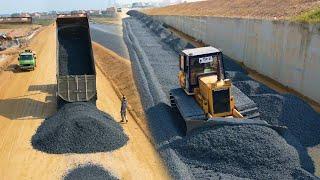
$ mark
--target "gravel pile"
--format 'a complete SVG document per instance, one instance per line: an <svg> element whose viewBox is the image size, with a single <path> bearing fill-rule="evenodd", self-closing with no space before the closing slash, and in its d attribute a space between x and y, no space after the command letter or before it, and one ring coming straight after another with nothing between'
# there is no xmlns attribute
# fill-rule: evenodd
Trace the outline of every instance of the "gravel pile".
<svg viewBox="0 0 320 180"><path fill-rule="evenodd" d="M280 121L281 113L282 115L283 103L283 96L276 94L262 94L260 95L254 95L250 96L250 100L251 98L257 105L259 110L260 116L261 119L266 121L271 124L276 125L285 125ZM252 89L251 89L252 91L254 90Z"/></svg>
<svg viewBox="0 0 320 180"><path fill-rule="evenodd" d="M212 170L206 169L206 171L205 171L199 167L195 167L191 165L184 162L183 160L184 158L174 149L168 145L158 149L161 155L165 161L167 165L167 168L170 170L172 178L175 179L189 180L198 179L204 179L235 180L244 180L245 178L236 177L236 176L219 172L216 172Z"/></svg>
<svg viewBox="0 0 320 180"><path fill-rule="evenodd" d="M90 103L83 103L70 103L65 105L53 116L45 120L37 130L35 135L32 138L32 146L36 149L48 153L56 154L69 153L88 153L112 151L124 146L128 140L128 138L124 133L122 127L109 115L102 112Z"/></svg>
<svg viewBox="0 0 320 180"><path fill-rule="evenodd" d="M172 146L179 154L183 159L183 161L195 170L194 173L195 178L215 172L234 175L238 177L257 179L293 179L293 173L296 169L300 169L300 163L298 154L293 147L288 145L285 140L272 129L265 127L253 125L246 125L244 126L225 126L200 129L194 131L183 139L176 141ZM305 175L299 174L304 177Z"/></svg>
<svg viewBox="0 0 320 180"><path fill-rule="evenodd" d="M84 164L86 165L81 165L76 168L71 170L65 175L63 179L66 180L116 180L119 178L114 177L111 173L105 170L102 166L91 164Z"/></svg>
<svg viewBox="0 0 320 180"><path fill-rule="evenodd" d="M306 147L302 145L296 137L292 135L292 134L289 130L282 134L283 137L287 142L289 144L295 148L299 155L300 163L302 168L310 173L314 174L315 172L315 168L314 163L311 157L309 156L308 151Z"/></svg>
<svg viewBox="0 0 320 180"><path fill-rule="evenodd" d="M308 147L313 146L320 144L320 133L319 129L320 125L320 115L308 104L299 98L293 95L287 94L279 94L273 90L264 85L254 81L250 80L248 81L242 81L234 82L234 85L247 95L258 105L261 119L266 121L271 124L276 125L283 125L288 127L291 132L303 145Z"/></svg>
<svg viewBox="0 0 320 180"><path fill-rule="evenodd" d="M181 159L177 154L176 151L169 147L163 147L160 149L159 147L159 151L160 153L167 165L167 168L170 170L172 178L175 179L181 179L188 180L195 179L191 170Z"/></svg>
<svg viewBox="0 0 320 180"><path fill-rule="evenodd" d="M303 145L307 147L312 147L320 144L320 114L314 111L314 109L308 104L294 95L286 94L284 97L282 113L280 118L279 118L281 122L287 126L290 131L301 143Z"/></svg>

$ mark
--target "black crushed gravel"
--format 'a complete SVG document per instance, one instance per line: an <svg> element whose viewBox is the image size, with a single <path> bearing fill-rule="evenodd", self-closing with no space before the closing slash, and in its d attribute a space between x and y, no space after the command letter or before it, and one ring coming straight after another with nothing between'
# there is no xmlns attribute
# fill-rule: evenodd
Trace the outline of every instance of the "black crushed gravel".
<svg viewBox="0 0 320 180"><path fill-rule="evenodd" d="M319 180L320 178L316 177L312 175L306 171L300 168L301 169L295 169L292 173L292 175L293 179L298 180Z"/></svg>
<svg viewBox="0 0 320 180"><path fill-rule="evenodd" d="M89 153L113 151L125 145L129 138L124 133L122 127L109 115L99 110L92 104L79 102L80 103L70 103L63 106L56 114L51 117L46 119L37 130L31 141L34 148L41 151L54 154L71 153Z"/></svg>
<svg viewBox="0 0 320 180"><path fill-rule="evenodd" d="M70 170L63 178L65 180L116 180L119 178L114 177L111 173L106 170L101 166L93 164L86 164L82 165L79 165L79 166L75 168Z"/></svg>
<svg viewBox="0 0 320 180"><path fill-rule="evenodd" d="M165 159L171 173L175 179L185 179L182 177L187 177L191 179L236 179L232 176L237 176L244 177L241 173L228 176L228 172L217 172L216 169L202 165L208 162L204 159L191 160L173 148L178 141L183 142L185 138L179 138L183 140L177 140L180 135L178 130L174 130L174 126L179 129L179 123L175 126L171 125L179 121L171 114L173 114L169 108L165 108L168 103L164 101L160 106L163 108L158 108L156 103L152 103L155 96L153 91L147 88L150 86L165 93L169 90L178 86L176 75L179 71L173 67L177 65L176 52L183 43L167 30L160 27L159 23L140 13L130 13L138 19L130 18L126 19L124 25L124 33L127 45L134 47L136 43L140 46L139 51L144 51L145 59L151 65L145 69L153 68L153 73L150 75L160 83L156 86L150 85L154 83L145 79L149 74L144 72L152 72L149 70L142 70L136 65L143 61L138 55L137 50L131 48L130 56L133 63L134 73L137 83L139 91L142 96L147 95L143 98L143 104L148 104L144 107L146 112L151 112L151 116L148 116L149 124L155 138L160 148L157 148L164 159ZM314 164L307 151L307 147L320 144L319 126L320 119L319 114L315 112L308 104L296 97L291 95L280 94L264 85L255 81L247 76L245 69L240 65L227 56L224 56L224 64L226 71L226 77L232 79L234 85L247 95L259 106L260 118L274 125L283 125L288 126L288 130L284 137L284 141L279 134L273 134L276 139L275 145L280 142L276 140L282 139L282 145L277 147L278 154L283 155L286 151L285 147L299 152L298 156L295 152L294 159L299 161L293 161L297 168L301 167L306 170L308 175L304 174L305 171L297 171L293 168L283 175L277 172L272 177L282 177L286 176L290 179L301 179L299 174L303 174L302 178L313 177L307 172L314 173ZM194 145L194 150L202 152L201 143L208 143L212 138L220 139L211 135L202 138L198 145ZM247 148L253 151L256 147L258 142L251 141ZM268 135L264 141L274 141ZM181 148L181 151L189 152L187 148ZM250 170L242 173L246 176ZM128 35L135 37L135 42ZM256 137L255 132L252 132L253 137ZM241 156L246 154L237 154ZM163 55L164 54L169 54L169 56ZM266 169L264 166L261 170ZM126 31L130 28L130 32ZM221 157L225 157L222 153ZM292 174L293 171L297 175ZM255 173L259 177L259 173Z"/></svg>
<svg viewBox="0 0 320 180"><path fill-rule="evenodd" d="M92 49L91 44L90 33L88 27L82 26L75 26L67 27L71 23L74 24L78 24L75 22L68 22L64 23L58 23L58 28L66 26L66 27L58 30L57 36L58 48L58 65L59 75L91 75L95 74L94 67L94 63L92 55ZM82 22L83 24L88 26L87 22Z"/></svg>
<svg viewBox="0 0 320 180"><path fill-rule="evenodd" d="M273 125L285 125L280 121L281 113L282 115L283 103L283 96L276 94L262 94L258 95L254 95L250 96L250 100L251 99L257 104L261 119L264 120ZM251 91L254 91L253 87L252 89L251 87Z"/></svg>
<svg viewBox="0 0 320 180"><path fill-rule="evenodd" d="M293 95L287 94L283 96L284 98L282 113L279 119L282 123L286 125L292 134L300 141L302 145L308 147L312 147L320 144L320 114L314 111L314 110L308 103Z"/></svg>
<svg viewBox="0 0 320 180"><path fill-rule="evenodd" d="M226 71L235 71L240 72L246 74L247 72L241 65L231 58L225 54L223 56L224 66Z"/></svg>
<svg viewBox="0 0 320 180"><path fill-rule="evenodd" d="M130 18L124 19L124 38L129 50L130 58L132 62L134 75L141 97L144 109L148 118L150 129L156 143L160 143L178 135L179 135L179 126L175 126L173 123L176 117L175 113L171 112L168 99L169 89L177 87L176 76L172 76L169 74L176 74L178 71L175 61L178 56L169 48L165 50L162 46L160 40L144 28L142 23L138 23L137 19Z"/></svg>
<svg viewBox="0 0 320 180"><path fill-rule="evenodd" d="M199 169L201 167L193 167L183 161L183 157L174 149L168 145L163 147L159 148L159 151L161 155L165 161L173 179L180 179L187 180L198 179L202 179L233 180L244 180L245 178L236 177L236 176L219 172L209 171L207 168L206 171Z"/></svg>
<svg viewBox="0 0 320 180"><path fill-rule="evenodd" d="M226 74L226 78L228 79L232 79L232 82L240 81L253 80L250 77L243 73L238 71L226 71L225 74Z"/></svg>
<svg viewBox="0 0 320 180"><path fill-rule="evenodd" d="M170 170L172 178L175 179L181 179L188 180L195 179L191 170L180 158L177 154L176 151L171 148L167 147L163 148L159 150L160 153L167 165L167 168Z"/></svg>
<svg viewBox="0 0 320 180"><path fill-rule="evenodd" d="M267 94L280 94L273 90L271 89L265 85L260 83L253 80L245 80L241 81L233 81L233 84L238 88L244 93L248 96L252 95Z"/></svg>
<svg viewBox="0 0 320 180"><path fill-rule="evenodd" d="M320 133L319 129L320 125L320 115L308 104L294 95L286 94L281 95L279 94L258 94L258 93L249 97L258 105L261 119L266 121L271 124L276 125L282 125L287 126L289 131L298 139L301 144L307 147L311 147L320 144ZM256 91L255 87L251 86L250 90L251 92ZM268 90L264 92L270 92Z"/></svg>
<svg viewBox="0 0 320 180"><path fill-rule="evenodd" d="M209 172L217 172L234 175L238 177L257 179L292 179L292 173L296 169L300 168L299 156L293 147L287 144L286 141L273 130L269 128L255 125L246 125L244 126L227 126L198 129L189 134L183 139L176 141L172 146L183 158L184 162L198 171L194 171L194 176L198 177Z"/></svg>
<svg viewBox="0 0 320 180"><path fill-rule="evenodd" d="M299 155L300 163L302 168L310 173L314 174L315 172L315 168L314 163L311 157L309 156L307 148L303 146L295 136L294 137L290 131L286 131L282 136L287 142L289 144L295 148Z"/></svg>

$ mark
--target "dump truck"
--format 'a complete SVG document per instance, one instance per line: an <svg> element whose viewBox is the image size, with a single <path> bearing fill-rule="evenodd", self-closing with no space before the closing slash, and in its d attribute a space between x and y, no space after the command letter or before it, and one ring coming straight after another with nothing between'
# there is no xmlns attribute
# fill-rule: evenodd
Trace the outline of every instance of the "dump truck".
<svg viewBox="0 0 320 180"><path fill-rule="evenodd" d="M37 60L35 52L32 51L28 49L26 50L25 51L20 53L18 58L18 62L19 62L18 66L20 70L34 70L36 66L36 58Z"/></svg>
<svg viewBox="0 0 320 180"><path fill-rule="evenodd" d="M86 14L67 15L61 14L56 18L57 48L57 102L59 107L66 103L79 102L95 102L97 98L96 83L96 74L91 41L88 18Z"/></svg>
<svg viewBox="0 0 320 180"><path fill-rule="evenodd" d="M257 105L246 95L232 84L231 80L225 78L225 74L222 51L216 48L210 46L183 50L180 54L179 67L180 70L178 76L180 88L170 90L170 103L172 108L180 113L185 123L186 127L185 132L187 133L194 129L207 124L236 123L246 119L257 119L255 122L263 123L269 125L265 122L261 122L259 119L260 116Z"/></svg>

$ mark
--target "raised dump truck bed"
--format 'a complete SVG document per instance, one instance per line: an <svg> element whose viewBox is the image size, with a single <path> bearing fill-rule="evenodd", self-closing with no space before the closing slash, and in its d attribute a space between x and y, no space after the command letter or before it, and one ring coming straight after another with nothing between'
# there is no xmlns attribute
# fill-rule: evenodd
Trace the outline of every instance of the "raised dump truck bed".
<svg viewBox="0 0 320 180"><path fill-rule="evenodd" d="M58 91L57 89L58 100L61 100L65 102L71 102L96 101L96 75L94 62L88 19L86 15L82 14L83 15L72 15L74 16L62 15L58 16L56 21L57 27L57 81Z"/></svg>

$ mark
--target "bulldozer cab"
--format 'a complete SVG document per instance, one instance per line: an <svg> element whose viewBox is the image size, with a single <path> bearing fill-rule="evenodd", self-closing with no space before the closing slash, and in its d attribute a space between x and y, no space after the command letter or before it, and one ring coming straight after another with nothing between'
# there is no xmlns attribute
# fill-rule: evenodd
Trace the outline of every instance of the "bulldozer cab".
<svg viewBox="0 0 320 180"><path fill-rule="evenodd" d="M180 65L179 79L180 85L185 91L189 95L194 95L194 89L199 87L199 78L210 75L217 75L218 80L224 79L223 63L222 58L222 53L220 50L213 47L201 47L203 48L188 49L181 52L179 65Z"/></svg>

